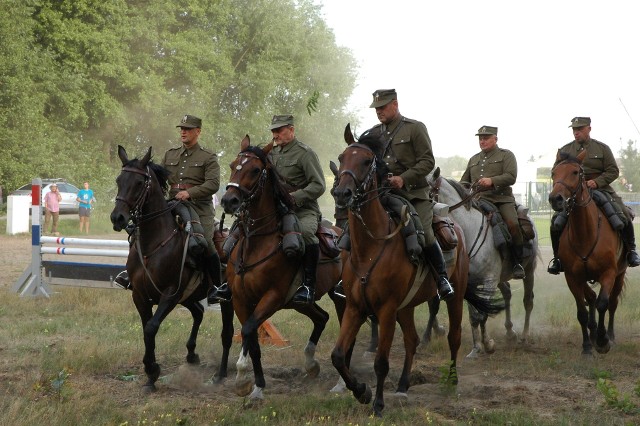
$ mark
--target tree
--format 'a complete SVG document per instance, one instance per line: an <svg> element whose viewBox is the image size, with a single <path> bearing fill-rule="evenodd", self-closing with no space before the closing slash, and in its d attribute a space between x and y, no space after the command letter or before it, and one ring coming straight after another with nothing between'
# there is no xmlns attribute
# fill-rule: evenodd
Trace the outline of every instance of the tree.
<svg viewBox="0 0 640 426"><path fill-rule="evenodd" d="M636 141L628 140L626 148L622 148L619 152L620 181L624 178L626 185L621 184L621 189L625 191L640 191L640 169L638 166L640 159L640 155L636 147Z"/></svg>

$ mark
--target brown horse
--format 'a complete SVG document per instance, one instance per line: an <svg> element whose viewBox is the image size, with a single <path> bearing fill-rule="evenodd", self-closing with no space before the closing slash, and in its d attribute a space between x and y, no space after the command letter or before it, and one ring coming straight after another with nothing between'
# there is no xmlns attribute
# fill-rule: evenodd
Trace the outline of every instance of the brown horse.
<svg viewBox="0 0 640 426"><path fill-rule="evenodd" d="M399 323L403 333L405 352L403 369L397 389L398 394L405 396L409 386L409 376L414 356L419 340L414 321L414 309L421 303L438 299L436 281L425 265L415 266L410 260L406 252L404 239L380 201L381 192L378 183L384 175L382 156L384 149L381 135L372 131L366 133L356 142L348 124L344 132L348 148L339 156L340 164L339 173L333 193L337 206L349 208L348 220L352 251L343 259L344 264L342 277L347 301L338 339L332 353L332 362L358 401L366 404L371 401L372 393L369 385L359 382L349 369L349 363L357 333L368 315L374 314L379 322L379 341L374 363L377 380L376 393L373 403L374 414L380 416L384 407L383 391L385 379L389 370L389 354L395 331L395 322ZM463 300L467 299L484 312L490 310L490 302L467 291L468 262L462 230L456 226L455 230L459 243L454 253L453 262L448 271L456 296L447 302L449 325L448 340L451 356L448 381L453 384L457 383L456 360L461 341L461 325L463 310Z"/></svg>
<svg viewBox="0 0 640 426"><path fill-rule="evenodd" d="M582 329L583 341L583 354L591 354L593 345L599 353L607 353L614 338L614 319L619 297L623 289L627 263L622 240L594 201L587 186L582 164L587 152L583 151L576 157L572 157L565 153L558 152L556 163L552 171L553 187L548 200L556 212L564 212L569 218L560 238L558 255L565 272L565 279L575 299L577 307L577 317ZM588 282L600 282L600 291L598 297ZM607 328L605 328L605 317L608 310L609 315ZM598 319L596 324L596 308L598 313Z"/></svg>
<svg viewBox="0 0 640 426"><path fill-rule="evenodd" d="M193 324L187 344L187 363L199 364L199 357L195 352L197 335L203 318L204 308L200 301L206 299L211 277L203 277L201 271L185 263L184 255L188 234L177 226L165 197L169 171L151 161L151 147L142 159L129 160L125 148L118 146L118 155L122 162L122 170L116 181L118 189L115 205L110 217L114 230L119 232L131 223L136 227L130 237L132 244L127 261L127 270L132 286L132 297L142 322L145 350L143 361L148 380L144 386L146 391L153 391L161 370L155 358L155 337L163 320L179 303L187 308L193 317ZM223 326L222 337L223 353L217 379L226 378L229 351L233 335L233 310L230 303L221 303ZM152 312L154 304L158 308Z"/></svg>
<svg viewBox="0 0 640 426"><path fill-rule="evenodd" d="M313 329L304 351L306 359L305 368L309 376L316 377L319 372L319 363L314 359L316 346L330 316L316 303L305 305L290 303L291 299L302 278L301 262L296 258L288 257L283 250L280 221L282 205L293 208L292 200L280 180L279 176L267 156L273 147L273 142L262 148L251 146L247 135L240 143L241 151L231 165L231 177L221 204L227 214L236 214L241 235L229 258L226 271L227 280L233 295L233 307L241 324L242 350L237 362L236 393L241 396L249 395L249 399L262 399L265 383L258 337L258 327L280 309L294 309L313 321ZM325 259L321 258L318 268L315 296L316 300L329 292L334 301L340 319L344 304L343 299L334 296L332 290L340 279L341 263L339 258ZM253 368L253 391L250 375L248 361L250 355Z"/></svg>

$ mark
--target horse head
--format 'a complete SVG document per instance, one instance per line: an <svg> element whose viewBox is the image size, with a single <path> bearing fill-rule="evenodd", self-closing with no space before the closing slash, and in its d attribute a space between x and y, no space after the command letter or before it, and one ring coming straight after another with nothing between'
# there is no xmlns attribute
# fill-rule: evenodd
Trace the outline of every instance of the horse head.
<svg viewBox="0 0 640 426"><path fill-rule="evenodd" d="M116 178L116 182L118 190L114 209L111 214L110 217L114 230L119 232L127 226L131 218L132 212L140 209L148 194L150 181L150 172L148 166L151 156L152 150L150 146L144 157L140 160L136 159L130 160L127 155L125 148L118 144L118 155L122 163L122 167L120 175Z"/></svg>
<svg viewBox="0 0 640 426"><path fill-rule="evenodd" d="M567 153L558 151L555 164L552 170L552 191L550 192L548 200L553 210L558 211L571 210L576 203L579 193L583 196L588 193L582 164L587 153L584 149L577 157L573 157Z"/></svg>
<svg viewBox="0 0 640 426"><path fill-rule="evenodd" d="M337 208L348 208L362 203L367 195L377 191L377 184L380 179L379 173L383 164L381 160L384 143L381 133L375 128L367 131L361 135L357 142L348 124L345 129L344 138L348 146L342 154L338 157L340 164L332 191Z"/></svg>

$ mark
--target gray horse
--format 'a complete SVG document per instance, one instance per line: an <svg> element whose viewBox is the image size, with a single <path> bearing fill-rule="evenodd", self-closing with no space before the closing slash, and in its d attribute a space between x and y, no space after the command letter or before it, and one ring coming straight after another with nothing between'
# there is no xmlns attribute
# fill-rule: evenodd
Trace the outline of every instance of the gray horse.
<svg viewBox="0 0 640 426"><path fill-rule="evenodd" d="M449 216L463 229L469 257L469 286L481 286L488 290L499 288L506 303L505 320L506 336L509 342L517 342L518 336L514 331L510 313L511 290L508 280L512 278L512 269L513 265L508 249L501 252L494 244L493 234L486 216L469 202L463 202L463 197L467 198L468 191L455 181L441 177L438 167L428 179L435 200L450 206ZM525 257L523 266L525 270L524 291L525 322L521 338L521 342L529 342L530 317L533 306L534 273L539 255L537 232L534 239L525 243L524 252ZM483 353L494 353L495 343L486 330L487 316L480 313L469 305L469 313L473 338L473 348L466 358L474 358Z"/></svg>

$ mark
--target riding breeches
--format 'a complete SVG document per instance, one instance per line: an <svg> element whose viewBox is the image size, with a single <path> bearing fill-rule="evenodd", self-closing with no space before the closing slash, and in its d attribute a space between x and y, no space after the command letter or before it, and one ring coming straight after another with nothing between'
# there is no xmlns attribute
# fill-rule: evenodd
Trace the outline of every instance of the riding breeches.
<svg viewBox="0 0 640 426"><path fill-rule="evenodd" d="M426 246L430 246L432 244L436 241L432 226L433 214L433 204L431 200L413 199L409 200L414 207L423 225L424 230L425 242Z"/></svg>
<svg viewBox="0 0 640 426"><path fill-rule="evenodd" d="M506 223L512 238L512 244L517 247L518 246L522 246L524 242L523 236L520 227L518 219L517 214L515 203L509 202L505 203L494 203L499 210L504 222Z"/></svg>
<svg viewBox="0 0 640 426"><path fill-rule="evenodd" d="M313 244L318 244L319 241L316 235L320 221L320 216L316 212L311 209L301 209L294 211L297 217L299 222L300 230L306 247L307 246Z"/></svg>

